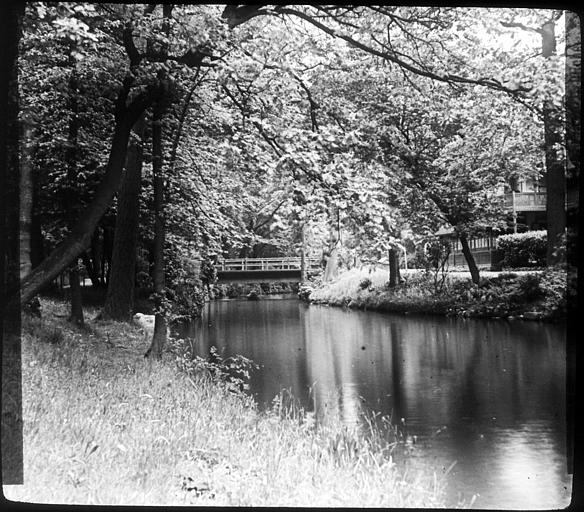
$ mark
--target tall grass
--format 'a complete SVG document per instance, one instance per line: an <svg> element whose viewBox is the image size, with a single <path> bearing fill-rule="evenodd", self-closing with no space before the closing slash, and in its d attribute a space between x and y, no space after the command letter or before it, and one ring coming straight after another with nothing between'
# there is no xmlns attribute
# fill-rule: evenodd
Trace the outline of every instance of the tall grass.
<svg viewBox="0 0 584 512"><path fill-rule="evenodd" d="M344 427L337 417L317 425L308 414L281 395L269 412L260 412L251 398L203 372L179 372L174 355L168 352L160 363L142 357L148 341L131 325L88 319L88 330L75 329L54 314L64 314L64 304L43 302L43 320L26 319L23 337L24 486L4 486L5 497L12 500L45 503L152 505L291 506L444 507L443 491L433 474L402 474L391 460L391 446L361 430ZM63 336L49 335L58 330Z"/></svg>

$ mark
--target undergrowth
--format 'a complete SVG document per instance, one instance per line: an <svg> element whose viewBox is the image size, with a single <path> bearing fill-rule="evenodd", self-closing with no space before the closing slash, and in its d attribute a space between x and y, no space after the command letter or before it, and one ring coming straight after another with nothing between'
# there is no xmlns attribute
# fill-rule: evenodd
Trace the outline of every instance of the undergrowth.
<svg viewBox="0 0 584 512"><path fill-rule="evenodd" d="M393 287L388 286L387 272L379 271L372 272L353 270L341 275L337 281L320 285L314 288L305 287L309 292L300 297L311 302L354 308L371 309L401 313L412 313L488 317L521 317L554 321L563 320L566 314L567 279L565 270L551 268L543 271L521 274L506 272L493 277L483 277L477 286L468 278L447 276L442 286L437 289L431 273L418 270L405 274L401 283Z"/></svg>

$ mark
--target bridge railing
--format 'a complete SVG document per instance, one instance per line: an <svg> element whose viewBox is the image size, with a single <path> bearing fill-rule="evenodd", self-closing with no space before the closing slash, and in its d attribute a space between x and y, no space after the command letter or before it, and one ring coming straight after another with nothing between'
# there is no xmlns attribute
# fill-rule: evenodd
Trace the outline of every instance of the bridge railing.
<svg viewBox="0 0 584 512"><path fill-rule="evenodd" d="M301 267L301 257L277 257L275 258L248 258L226 259L219 261L216 265L216 270L225 272L234 271L256 271L279 270L299 270ZM306 265L307 269L314 269L320 267L320 259L316 258L306 258Z"/></svg>

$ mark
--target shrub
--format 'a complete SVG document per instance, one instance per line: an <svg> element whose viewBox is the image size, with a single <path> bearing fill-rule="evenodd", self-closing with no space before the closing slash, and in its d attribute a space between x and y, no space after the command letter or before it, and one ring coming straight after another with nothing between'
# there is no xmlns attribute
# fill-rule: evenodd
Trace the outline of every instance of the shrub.
<svg viewBox="0 0 584 512"><path fill-rule="evenodd" d="M567 308L567 275L565 271L549 270L542 274L540 284L544 297L543 304L544 310L548 316L555 318L561 317L565 315Z"/></svg>
<svg viewBox="0 0 584 512"><path fill-rule="evenodd" d="M497 248L502 251L502 259L501 263L503 267L509 267L514 268L536 266L545 266L547 245L547 236L546 231L532 231L530 232L506 235L500 236L497 240Z"/></svg>
<svg viewBox="0 0 584 512"><path fill-rule="evenodd" d="M428 268L431 264L422 244L420 244L416 249L415 253L414 253L413 257L408 258L408 267L414 269L423 269Z"/></svg>
<svg viewBox="0 0 584 512"><path fill-rule="evenodd" d="M192 281L188 281L183 283L175 285L175 289L170 291L171 304L170 305L170 321L188 321L200 317L204 304L204 291L199 283Z"/></svg>
<svg viewBox="0 0 584 512"><path fill-rule="evenodd" d="M171 350L175 357L175 361L179 370L191 376L196 375L204 376L215 382L224 384L230 390L235 392L248 390L251 372L261 367L251 360L239 354L228 357L223 356L216 347L211 346L209 350L209 356L206 358L196 355L192 340L184 339L172 339L170 344Z"/></svg>
<svg viewBox="0 0 584 512"><path fill-rule="evenodd" d="M543 291L541 287L541 276L534 274L527 274L518 278L517 283L518 291L517 295L521 298L522 301L531 301L536 300L543 296Z"/></svg>
<svg viewBox="0 0 584 512"><path fill-rule="evenodd" d="M301 300L305 301L309 301L310 295L312 292L314 288L308 284L302 284L299 288L298 292L298 296Z"/></svg>
<svg viewBox="0 0 584 512"><path fill-rule="evenodd" d="M365 278L361 280L359 284L359 288L362 290L366 290L371 288L372 284L372 282L370 278Z"/></svg>
<svg viewBox="0 0 584 512"><path fill-rule="evenodd" d="M248 293L246 294L246 298L249 300L259 300L260 296L262 293L261 287L257 286L252 286Z"/></svg>
<svg viewBox="0 0 584 512"><path fill-rule="evenodd" d="M244 287L240 284L229 284L226 293L227 297L232 299L235 298L239 298L244 292Z"/></svg>

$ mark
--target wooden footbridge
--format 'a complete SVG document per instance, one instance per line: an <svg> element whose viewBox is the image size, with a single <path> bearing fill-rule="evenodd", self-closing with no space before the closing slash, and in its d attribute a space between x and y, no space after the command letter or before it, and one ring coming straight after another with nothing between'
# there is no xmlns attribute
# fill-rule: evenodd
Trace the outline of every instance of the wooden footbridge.
<svg viewBox="0 0 584 512"><path fill-rule="evenodd" d="M239 283L262 282L301 282L301 257L282 257L280 258L255 258L227 259L219 261L216 265L217 275L219 283ZM313 273L314 271L321 270L319 258L306 258L305 263L307 272Z"/></svg>

